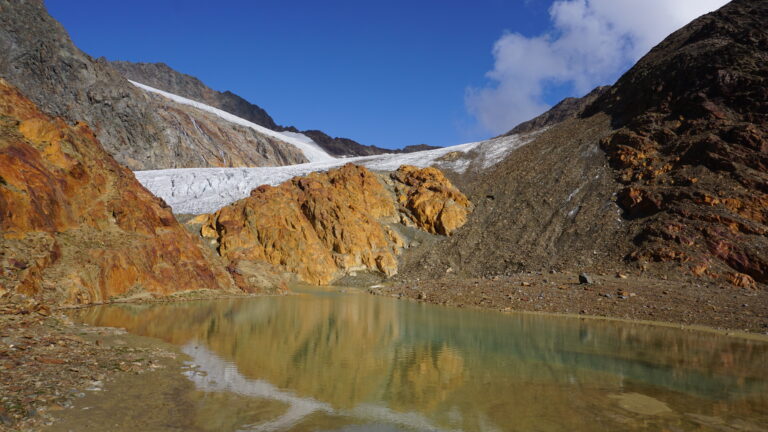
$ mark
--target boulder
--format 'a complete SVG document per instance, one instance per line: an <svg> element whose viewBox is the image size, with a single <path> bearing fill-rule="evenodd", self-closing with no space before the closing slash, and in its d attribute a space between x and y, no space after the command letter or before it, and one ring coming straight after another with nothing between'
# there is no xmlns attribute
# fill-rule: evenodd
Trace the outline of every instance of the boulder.
<svg viewBox="0 0 768 432"><path fill-rule="evenodd" d="M581 273L580 275L579 273L579 283L582 284L590 284L594 283L591 277L585 273Z"/></svg>
<svg viewBox="0 0 768 432"><path fill-rule="evenodd" d="M390 176L394 179L398 203L407 209L411 220L420 228L433 234L448 235L466 223L468 216L471 211L471 204L464 194L454 187L439 169L429 167L420 169L414 166L404 165Z"/></svg>

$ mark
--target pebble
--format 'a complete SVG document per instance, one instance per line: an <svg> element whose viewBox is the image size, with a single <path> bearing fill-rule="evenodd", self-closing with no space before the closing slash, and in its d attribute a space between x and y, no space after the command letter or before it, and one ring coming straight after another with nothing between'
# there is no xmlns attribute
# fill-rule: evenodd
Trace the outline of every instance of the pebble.
<svg viewBox="0 0 768 432"><path fill-rule="evenodd" d="M592 284L593 282L592 278L588 275L585 273L580 273L578 279L580 284Z"/></svg>

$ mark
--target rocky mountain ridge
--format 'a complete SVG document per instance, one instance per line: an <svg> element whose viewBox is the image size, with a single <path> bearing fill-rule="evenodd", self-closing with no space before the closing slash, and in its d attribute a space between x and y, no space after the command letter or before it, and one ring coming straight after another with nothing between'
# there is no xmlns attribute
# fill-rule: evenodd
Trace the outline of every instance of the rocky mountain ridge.
<svg viewBox="0 0 768 432"><path fill-rule="evenodd" d="M571 97L565 98L550 109L544 113L530 120L521 123L502 136L518 134L528 133L561 123L568 119L580 117L586 108L590 106L595 100L610 89L610 86L599 86L594 89L584 96L579 98Z"/></svg>
<svg viewBox="0 0 768 432"><path fill-rule="evenodd" d="M216 107L250 121L273 130L278 130L278 126L267 112L262 108L248 101L229 91L220 92L211 89L197 78L174 70L164 63L136 63L125 61L109 61L111 66L127 79L207 104Z"/></svg>
<svg viewBox="0 0 768 432"><path fill-rule="evenodd" d="M768 112L768 34L764 24L768 16L768 1L735 0L719 10L698 19L668 37L640 61L589 109L609 113L617 130L600 142L622 188L617 197L626 217L638 221L640 229L627 257L636 262L675 263L695 274L726 278L737 285L754 286L755 282L768 283Z"/></svg>
<svg viewBox="0 0 768 432"><path fill-rule="evenodd" d="M134 170L170 168L236 166L269 166L307 162L307 158L291 145L210 116L199 116L199 112L162 101L131 84L104 59L93 59L75 46L62 26L48 14L42 0L16 1L0 0L0 75L33 101L46 113L66 119L71 123L86 122L96 133L103 146L117 161Z"/></svg>
<svg viewBox="0 0 768 432"><path fill-rule="evenodd" d="M365 156L389 153L404 153L439 148L423 144L419 145L407 146L401 149L387 149L369 145L364 145L350 139L341 137L332 137L320 130L300 130L292 126L279 126L268 113L262 108L229 91L219 92L208 87L198 78L176 71L164 63L137 63L125 61L110 61L111 65L129 80L138 82L171 93L210 105L257 124L276 131L285 131L304 134L311 139L330 154L336 156Z"/></svg>

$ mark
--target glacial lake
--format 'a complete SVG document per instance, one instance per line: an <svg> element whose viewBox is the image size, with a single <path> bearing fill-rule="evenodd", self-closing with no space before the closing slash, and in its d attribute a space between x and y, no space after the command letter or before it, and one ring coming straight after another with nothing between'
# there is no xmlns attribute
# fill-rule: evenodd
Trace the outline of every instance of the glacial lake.
<svg viewBox="0 0 768 432"><path fill-rule="evenodd" d="M101 410L102 415L115 420L110 430L383 431L768 431L768 342L708 332L614 321L450 308L369 295L353 288L344 292L316 289L287 296L156 304L103 306L77 311L75 318L90 325L118 327L176 345L188 356L186 368L162 372L183 384L171 386L158 379L138 377L121 392L107 388L85 408L91 417ZM136 409L136 425L109 416Z"/></svg>

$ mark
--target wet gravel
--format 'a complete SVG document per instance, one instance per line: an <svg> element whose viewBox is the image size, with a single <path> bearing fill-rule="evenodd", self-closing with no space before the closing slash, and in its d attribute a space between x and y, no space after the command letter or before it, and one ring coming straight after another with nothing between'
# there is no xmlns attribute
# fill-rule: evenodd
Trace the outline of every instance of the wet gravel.
<svg viewBox="0 0 768 432"><path fill-rule="evenodd" d="M106 384L121 374L139 374L165 367L168 361L173 361L177 354L163 347L153 346L153 342L127 334L119 329L89 327L75 324L61 313L52 314L47 308L32 303L27 305L0 304L0 431L37 430L51 423L53 412L70 407L77 398L85 397L86 392L99 392Z"/></svg>

